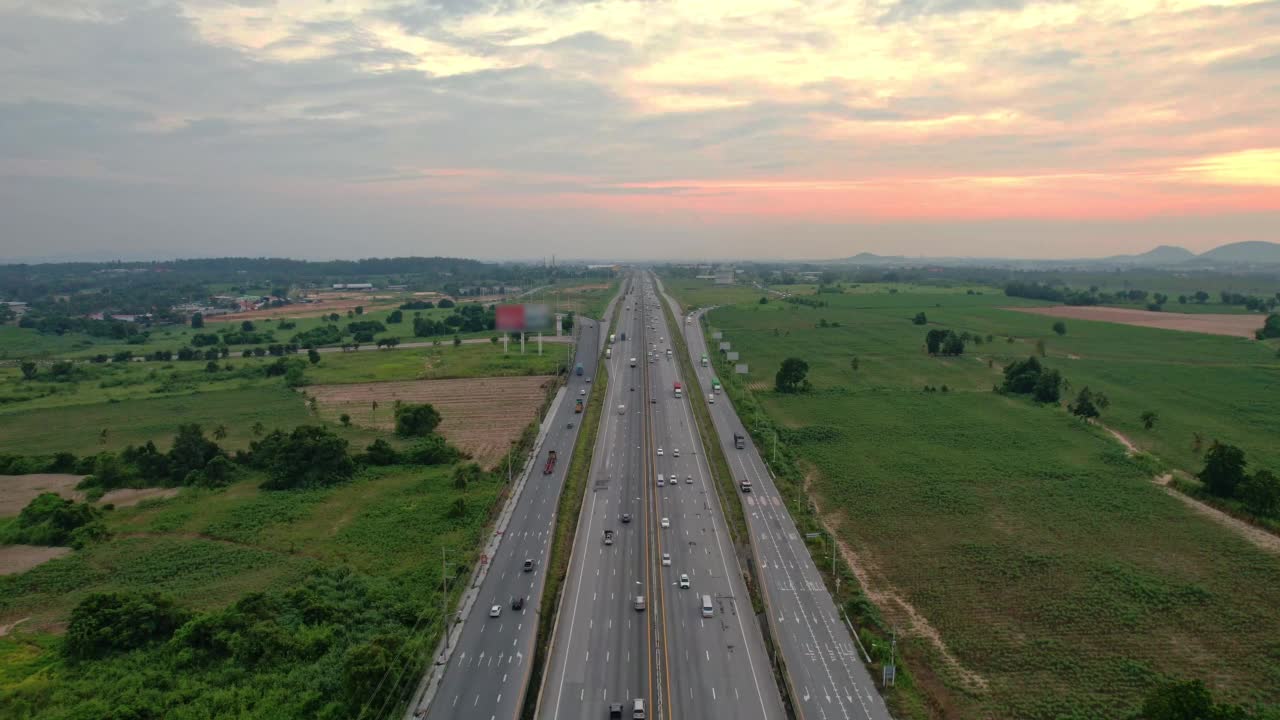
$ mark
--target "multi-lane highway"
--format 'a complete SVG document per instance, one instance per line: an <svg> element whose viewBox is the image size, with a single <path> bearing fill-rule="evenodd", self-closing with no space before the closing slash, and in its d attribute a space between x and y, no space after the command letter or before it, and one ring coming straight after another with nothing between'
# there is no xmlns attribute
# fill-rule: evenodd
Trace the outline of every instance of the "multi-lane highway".
<svg viewBox="0 0 1280 720"><path fill-rule="evenodd" d="M624 702L629 719L633 699L650 700L652 680L650 650L653 630L650 624L647 527L649 515L643 479L647 459L641 450L644 442L644 366L638 359L633 368L630 357L641 357L645 327L634 282L630 293L624 296L618 325L610 331L616 335L609 366L609 386L572 553L572 561L564 585L557 624L539 699L539 718L605 718L609 704ZM637 595L645 598L645 610L634 608ZM613 533L611 543L605 543L605 531Z"/></svg>
<svg viewBox="0 0 1280 720"><path fill-rule="evenodd" d="M520 714L530 673L539 616L548 609L541 607L546 566L559 498L583 416L574 413L574 400L590 390L590 380L595 374L604 330L597 321L580 317L575 362L584 365L581 377L570 372L566 395L553 415L547 416L544 437L527 471L528 475L482 581L471 610L451 651L443 676L429 697L415 696L409 710L409 715L434 719L475 718L483 720L514 720ZM558 459L551 474L543 474L549 450L556 450ZM522 607L516 608L512 603L523 598Z"/></svg>
<svg viewBox="0 0 1280 720"><path fill-rule="evenodd" d="M783 718L782 705L735 556L725 532L719 504L686 398L674 398L674 383L680 380L677 362L668 354L670 333L652 282L645 279L626 297L610 372L609 412L603 420L539 709L542 718L607 718L611 705L621 702L625 717L632 717L634 699L644 699L648 718ZM636 596L644 596L644 610L636 610ZM604 543L605 530L614 532L612 544ZM710 598L710 610L703 612L703 596Z"/></svg>
<svg viewBox="0 0 1280 720"><path fill-rule="evenodd" d="M741 494L751 534L770 624L779 642L797 715L803 720L842 718L888 720L890 715L858 655L852 637L837 610L761 458L727 397L721 394L708 406L723 450L729 463L735 486L744 479L752 480L752 492ZM693 401L706 402L715 370L701 367L700 358L708 350L697 316L687 323L678 302L661 292L681 324L698 379ZM745 435L745 449L735 449L734 434Z"/></svg>

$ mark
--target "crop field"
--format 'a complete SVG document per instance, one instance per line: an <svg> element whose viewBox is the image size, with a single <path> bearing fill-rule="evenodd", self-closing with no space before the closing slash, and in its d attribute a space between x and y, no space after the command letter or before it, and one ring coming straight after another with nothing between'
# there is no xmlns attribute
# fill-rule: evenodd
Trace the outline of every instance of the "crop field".
<svg viewBox="0 0 1280 720"><path fill-rule="evenodd" d="M432 404L443 416L437 431L459 448L469 453L483 466L488 467L505 455L526 426L537 419L537 413L555 379L552 375L523 377L486 378L311 386L305 391L317 399L321 416L332 422L342 414L348 414L354 424L386 431L394 427L394 406L397 401Z"/></svg>
<svg viewBox="0 0 1280 720"><path fill-rule="evenodd" d="M1102 321L1144 327L1222 335L1252 339L1256 330L1262 327L1265 316L1258 314L1216 314L1202 313L1188 314L1099 306L1054 306L1037 308L1018 308L1024 312L1057 318Z"/></svg>
<svg viewBox="0 0 1280 720"><path fill-rule="evenodd" d="M609 300L616 294L617 281L568 286L552 286L519 298L518 303L544 303L550 306L553 311L564 312L570 311L593 318L600 319Z"/></svg>
<svg viewBox="0 0 1280 720"><path fill-rule="evenodd" d="M1194 511L1151 482L1160 466L1198 470L1202 460L1191 448L1195 433L1244 447L1251 465L1280 469L1272 420L1280 411L1280 366L1273 343L1069 319L1064 337L1051 331L1052 319L1000 308L1037 303L1006 298L998 290L889 294L864 285L857 293L815 295L828 307L804 307L774 299L718 309L708 319L750 366L749 376L721 378L750 386L807 472L812 491L867 581L867 593L902 634L906 666L934 706L920 717L1119 718L1130 715L1148 689L1166 678L1204 678L1225 700L1280 704L1280 559ZM1036 353L1037 340L1045 346L1044 364L1062 371L1073 391L1087 384L1112 398L1101 419L1157 458L1131 458L1103 429L1077 421L1061 409L991 392L1004 363ZM773 374L786 356L808 361L813 391L789 396L772 392ZM926 330L940 327L979 335L958 358L929 357L922 346ZM680 299L696 304L726 304L736 295L701 290ZM1144 429L1138 415L1149 408L1160 415L1154 429ZM927 313L928 326L911 324L916 312Z"/></svg>

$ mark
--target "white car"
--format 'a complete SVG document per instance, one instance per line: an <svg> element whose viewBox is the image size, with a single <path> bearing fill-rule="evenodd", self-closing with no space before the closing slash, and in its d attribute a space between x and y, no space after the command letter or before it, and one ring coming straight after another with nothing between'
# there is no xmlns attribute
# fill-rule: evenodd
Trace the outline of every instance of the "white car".
<svg viewBox="0 0 1280 720"><path fill-rule="evenodd" d="M501 606L496 604L491 607L489 614L490 618L496 618L500 616L501 612Z"/></svg>
<svg viewBox="0 0 1280 720"><path fill-rule="evenodd" d="M669 553L664 553L662 559L662 566L671 566L671 557Z"/></svg>
<svg viewBox="0 0 1280 720"><path fill-rule="evenodd" d="M586 392L585 388L581 388L583 389L580 389L580 395L585 395L586 393Z"/></svg>
<svg viewBox="0 0 1280 720"><path fill-rule="evenodd" d="M690 586L690 582L688 574L682 574L679 579L679 587L682 589L688 589Z"/></svg>
<svg viewBox="0 0 1280 720"><path fill-rule="evenodd" d="M670 523L669 518L663 517L660 524L662 528L670 528Z"/></svg>
<svg viewBox="0 0 1280 720"><path fill-rule="evenodd" d="M673 451L673 457L678 457L680 456L680 452L678 448L674 448Z"/></svg>
<svg viewBox="0 0 1280 720"><path fill-rule="evenodd" d="M661 447L657 447L657 455L659 456L663 456L663 450Z"/></svg>
<svg viewBox="0 0 1280 720"><path fill-rule="evenodd" d="M686 484L693 484L693 480L691 476L692 475L687 475L686 478Z"/></svg>

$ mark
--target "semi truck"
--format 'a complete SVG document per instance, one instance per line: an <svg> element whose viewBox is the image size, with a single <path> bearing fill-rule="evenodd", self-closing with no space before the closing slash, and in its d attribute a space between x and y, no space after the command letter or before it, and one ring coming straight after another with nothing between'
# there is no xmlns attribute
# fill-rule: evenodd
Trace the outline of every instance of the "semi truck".
<svg viewBox="0 0 1280 720"><path fill-rule="evenodd" d="M557 454L556 450L549 450L546 462L544 468L544 475L549 475L553 472L557 459Z"/></svg>
<svg viewBox="0 0 1280 720"><path fill-rule="evenodd" d="M678 381L674 383L674 397L679 400L682 396L682 388L681 383Z"/></svg>
<svg viewBox="0 0 1280 720"><path fill-rule="evenodd" d="M717 378L713 378L712 382L713 392L717 395L721 393L721 386L720 382Z"/></svg>
<svg viewBox="0 0 1280 720"><path fill-rule="evenodd" d="M582 377L584 370L582 363L577 363L575 369L575 374Z"/></svg>

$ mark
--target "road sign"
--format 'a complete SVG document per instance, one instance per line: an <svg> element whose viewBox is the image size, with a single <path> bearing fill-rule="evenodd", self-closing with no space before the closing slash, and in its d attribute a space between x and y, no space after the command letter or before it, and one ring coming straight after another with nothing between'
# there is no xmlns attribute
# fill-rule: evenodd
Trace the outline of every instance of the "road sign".
<svg viewBox="0 0 1280 720"><path fill-rule="evenodd" d="M721 331L717 331L712 333L712 338L716 340L718 340L722 339L723 334Z"/></svg>
<svg viewBox="0 0 1280 720"><path fill-rule="evenodd" d="M744 375L748 374L748 364L745 363L735 364L735 373L737 374Z"/></svg>
<svg viewBox="0 0 1280 720"><path fill-rule="evenodd" d="M730 361L735 361L739 359L739 352L735 351L731 351L726 354L726 359Z"/></svg>
<svg viewBox="0 0 1280 720"><path fill-rule="evenodd" d="M731 345L729 342L726 341L719 343L719 350L729 352Z"/></svg>

